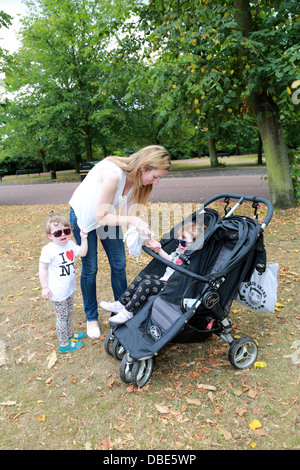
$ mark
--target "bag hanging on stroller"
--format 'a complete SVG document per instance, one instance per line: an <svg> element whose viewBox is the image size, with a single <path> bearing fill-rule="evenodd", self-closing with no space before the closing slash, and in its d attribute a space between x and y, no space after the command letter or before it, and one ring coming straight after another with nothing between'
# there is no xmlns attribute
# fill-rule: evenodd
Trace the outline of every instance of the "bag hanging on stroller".
<svg viewBox="0 0 300 470"><path fill-rule="evenodd" d="M277 300L277 275L279 267L279 263L267 263L267 269L261 274L255 267L249 280L245 282L241 282L236 296L236 300L243 305L248 307L256 312L274 313Z"/></svg>

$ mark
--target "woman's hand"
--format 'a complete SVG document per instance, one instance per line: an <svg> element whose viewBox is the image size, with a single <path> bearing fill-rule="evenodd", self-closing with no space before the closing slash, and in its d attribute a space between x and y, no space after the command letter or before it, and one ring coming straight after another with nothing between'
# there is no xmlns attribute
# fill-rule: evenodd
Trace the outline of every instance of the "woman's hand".
<svg viewBox="0 0 300 470"><path fill-rule="evenodd" d="M136 226L139 231L140 235L146 237L150 237L151 235L151 229L147 223L145 222L140 218L136 216L134 216L133 219L132 224Z"/></svg>

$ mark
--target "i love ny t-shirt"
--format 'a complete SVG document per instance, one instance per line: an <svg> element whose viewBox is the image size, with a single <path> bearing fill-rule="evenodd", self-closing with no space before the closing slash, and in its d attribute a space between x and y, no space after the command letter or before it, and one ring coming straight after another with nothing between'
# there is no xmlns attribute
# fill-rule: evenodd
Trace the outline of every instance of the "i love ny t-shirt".
<svg viewBox="0 0 300 470"><path fill-rule="evenodd" d="M75 259L78 255L80 247L71 240L69 240L67 244L62 246L51 242L43 247L40 256L40 261L48 264L48 277L47 279L48 287L52 294L51 300L56 301L62 301L69 297L76 289L75 274Z"/></svg>

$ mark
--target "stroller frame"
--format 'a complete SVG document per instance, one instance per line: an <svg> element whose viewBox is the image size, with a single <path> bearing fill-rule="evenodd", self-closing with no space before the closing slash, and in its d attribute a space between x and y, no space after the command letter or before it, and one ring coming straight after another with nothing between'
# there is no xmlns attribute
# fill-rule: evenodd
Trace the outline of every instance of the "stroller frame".
<svg viewBox="0 0 300 470"><path fill-rule="evenodd" d="M205 240L208 240L217 227L232 221L237 224L239 234L244 231L239 229L239 224L248 224L252 234L252 240L247 250L256 248L259 238L261 242L259 245L260 257L253 257L255 265L251 264L250 268L243 268L244 259L240 260L234 259L225 271L219 270L214 270L207 275L201 275L188 269L190 263L189 254L193 251L193 247L179 257L183 260L183 265L176 265L162 258L144 245L142 249L154 258L145 269L156 259L163 265L168 266L190 280L186 292L194 284L201 283L205 286L198 295L191 298L183 296L180 303L180 307L173 305L169 310L162 297L168 296L168 289L162 294L150 297L145 303L148 307L142 307L132 319L122 325L112 326L105 340L104 347L106 352L121 361L120 370L120 377L123 382L132 384L136 387L143 387L151 377L153 369L153 361L163 347L170 342L180 343L187 342L201 342L206 340L214 333L229 345L228 357L231 364L238 369L244 369L250 367L256 360L258 353L258 347L255 341L249 337L245 337L234 340L231 334L233 324L227 319L238 285L222 306L221 297L219 291L226 280L228 275L237 268L242 269L242 276L247 276L255 267L262 272L266 269L266 263L265 252L262 240L263 231L272 218L273 210L272 204L267 199L228 193L223 193L207 200L203 205L212 219L212 223L205 232ZM154 302L156 307L155 315L159 317L159 321L177 325L164 335L163 339L158 338L154 346L145 336L145 346L129 344L136 341L135 327L141 329L141 325L147 325L148 308L152 309ZM237 208L245 202L252 202L255 218L260 202L267 207L267 215L261 224L247 217L233 215ZM213 320L212 328L202 330L192 324L194 315L203 308ZM217 212L208 208L209 204L224 198L225 205L225 215L222 219ZM232 199L238 200L232 209L228 207ZM152 337L159 333L155 331L155 325L153 326ZM169 235L174 237L175 227ZM195 215L196 210L184 223ZM132 335L128 340L128 331ZM164 241L162 236L161 242L164 247ZM177 277L175 272L171 277Z"/></svg>

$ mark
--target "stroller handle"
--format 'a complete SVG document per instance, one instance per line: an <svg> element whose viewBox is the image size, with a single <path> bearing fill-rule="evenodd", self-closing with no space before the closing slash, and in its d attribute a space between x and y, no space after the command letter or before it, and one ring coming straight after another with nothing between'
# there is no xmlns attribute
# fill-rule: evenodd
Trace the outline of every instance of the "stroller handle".
<svg viewBox="0 0 300 470"><path fill-rule="evenodd" d="M209 199L204 203L204 207L208 206L208 205L217 200L223 198L228 198L237 199L238 201L234 208L226 215L228 216L232 214L236 208L240 205L245 201L248 201L256 203L262 203L266 206L268 211L266 217L261 225L263 229L268 225L272 217L273 213L273 206L270 201L264 198L260 197L251 196L228 193L223 193L215 196Z"/></svg>
<svg viewBox="0 0 300 470"><path fill-rule="evenodd" d="M219 278L223 277L224 273L220 272L216 273L213 273L208 276L202 276L190 271L183 267L179 265L174 264L174 263L163 258L159 255L144 245L143 244L142 248L146 253L150 255L154 258L159 260L159 261L165 265L170 267L175 271L177 271L193 279L204 282L209 282L217 278Z"/></svg>

